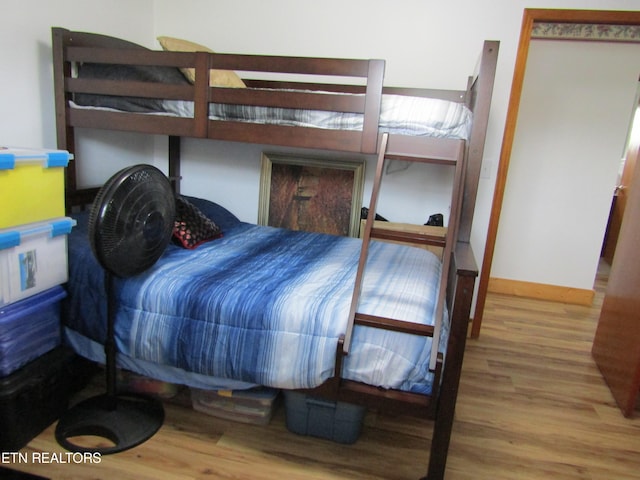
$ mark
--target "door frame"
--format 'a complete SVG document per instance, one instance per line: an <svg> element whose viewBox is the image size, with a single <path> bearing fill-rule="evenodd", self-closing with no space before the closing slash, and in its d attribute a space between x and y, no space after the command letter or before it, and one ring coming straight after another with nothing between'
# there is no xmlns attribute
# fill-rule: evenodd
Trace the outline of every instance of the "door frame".
<svg viewBox="0 0 640 480"><path fill-rule="evenodd" d="M489 222L482 265L479 278L477 295L471 330L471 338L477 338L480 332L496 241L510 160L516 128L522 91L525 75L532 30L535 22L582 24L640 25L640 11L573 10L569 9L525 9L524 11L505 125Z"/></svg>

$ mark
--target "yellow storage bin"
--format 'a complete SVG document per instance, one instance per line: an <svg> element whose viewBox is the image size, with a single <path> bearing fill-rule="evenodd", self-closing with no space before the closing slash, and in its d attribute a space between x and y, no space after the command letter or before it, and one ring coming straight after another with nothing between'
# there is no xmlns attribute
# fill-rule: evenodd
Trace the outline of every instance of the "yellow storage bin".
<svg viewBox="0 0 640 480"><path fill-rule="evenodd" d="M64 170L72 156L65 150L56 150L13 148L0 147L0 229L61 217L65 215Z"/></svg>

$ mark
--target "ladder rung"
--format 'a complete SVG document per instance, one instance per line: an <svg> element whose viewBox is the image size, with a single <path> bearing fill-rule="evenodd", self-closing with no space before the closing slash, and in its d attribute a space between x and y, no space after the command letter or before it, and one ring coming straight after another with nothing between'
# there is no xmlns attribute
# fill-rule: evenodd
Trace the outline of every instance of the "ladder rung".
<svg viewBox="0 0 640 480"><path fill-rule="evenodd" d="M447 158L434 158L420 157L403 154L402 155L396 154L389 154L384 157L389 160L396 160L410 162L442 165L455 166L456 164L456 160Z"/></svg>
<svg viewBox="0 0 640 480"><path fill-rule="evenodd" d="M388 148L386 148L384 153L387 159L400 159L414 162L444 164L456 165L458 161L464 157L463 153L466 146L465 140L419 136L401 135L393 135L388 140ZM416 155L415 152L429 152L428 156Z"/></svg>
<svg viewBox="0 0 640 480"><path fill-rule="evenodd" d="M371 237L386 240L396 241L417 244L431 245L440 247L444 247L446 243L446 237L438 235L433 235L421 233L393 230L385 228L379 228L373 227L371 231Z"/></svg>
<svg viewBox="0 0 640 480"><path fill-rule="evenodd" d="M433 326L398 320L366 314L356 313L355 316L355 324L358 325L376 328L411 334L432 337L434 330Z"/></svg>

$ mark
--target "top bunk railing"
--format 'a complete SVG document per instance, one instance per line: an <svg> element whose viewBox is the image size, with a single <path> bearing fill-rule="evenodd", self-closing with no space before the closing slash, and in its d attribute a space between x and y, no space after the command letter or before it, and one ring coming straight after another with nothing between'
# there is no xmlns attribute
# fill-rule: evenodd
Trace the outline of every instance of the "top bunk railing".
<svg viewBox="0 0 640 480"><path fill-rule="evenodd" d="M385 61L376 59L367 60L227 54L153 51L129 42L97 34L71 32L60 28L53 28L54 72L56 80L56 98L64 97L68 103L77 94L93 94L193 102L191 118L163 118L144 116L139 112L99 111L64 107L68 126L120 129L145 133L162 133L180 136L224 138L224 126L208 121L208 106L212 103L222 103L266 107L310 109L363 114L362 130L349 132L350 137L359 138L359 142L351 141L343 147L348 150L375 154L377 146L378 125ZM191 84L169 85L156 82L131 80L126 78L78 78L73 67L87 63L96 64L160 67L191 68L195 70L195 81ZM268 74L281 74L291 77L308 77L312 81L291 81L247 80L247 89L209 86L209 72L213 69ZM327 83L321 84L313 79L334 77L339 81L349 80L352 84ZM231 140L249 141L252 134L248 133L237 138L225 138ZM237 125L240 130L246 129L246 125ZM316 147L322 147L322 139ZM252 142L261 142L259 137Z"/></svg>
<svg viewBox="0 0 640 480"><path fill-rule="evenodd" d="M447 100L471 105L469 91L410 88L395 88L383 86L385 62L381 60L342 59L156 51L119 39L102 35L53 28L54 68L56 95L56 110L63 127L84 127L235 141L373 154L378 153L381 100L384 94L424 97ZM343 130L283 125L251 125L235 120L209 118L209 107L215 103L248 106L307 109L363 114L362 128L358 130ZM170 115L145 115L138 112L98 111L82 108L69 108L68 103L77 94L96 94L192 102L191 115L187 118ZM77 78L72 67L83 63L191 68L195 71L195 83L175 85L120 79ZM438 145L433 158L452 159L457 157L458 140L395 140L406 135L392 135L391 144L400 156L403 151L413 151L413 155L431 155L432 145ZM240 73L248 89L211 86L208 81L210 69L232 70ZM262 74L295 76L294 80L283 76L274 81ZM333 77L329 84L326 77ZM352 83L344 84L346 78Z"/></svg>

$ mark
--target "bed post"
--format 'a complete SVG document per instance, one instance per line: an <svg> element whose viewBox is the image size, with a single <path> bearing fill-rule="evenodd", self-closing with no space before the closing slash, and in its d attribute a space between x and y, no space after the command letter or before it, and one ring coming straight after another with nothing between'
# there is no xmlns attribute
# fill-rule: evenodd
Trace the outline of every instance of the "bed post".
<svg viewBox="0 0 640 480"><path fill-rule="evenodd" d="M440 392L437 400L435 420L430 453L428 473L422 480L441 480L444 476L454 417L458 391L468 330L469 319L475 282L478 272L474 256L470 244L463 242L458 242L453 256L450 276L451 284L448 289L452 296L450 300L451 324L445 364Z"/></svg>
<svg viewBox="0 0 640 480"><path fill-rule="evenodd" d="M65 91L65 77L70 75L70 67L69 63L65 61L64 52L64 47L70 40L70 32L64 28L54 27L52 31L53 69L56 132L58 149L66 150L75 155L75 137L73 127L69 126L67 122L69 96ZM67 209L71 207L69 200L69 193L74 193L77 189L77 185L75 165L75 161L72 160L66 168L66 173L65 186Z"/></svg>
<svg viewBox="0 0 640 480"><path fill-rule="evenodd" d="M181 138L177 136L168 136L168 176L175 194L180 194L181 169L180 168L181 153L180 148L181 142Z"/></svg>
<svg viewBox="0 0 640 480"><path fill-rule="evenodd" d="M470 242L471 231L484 150L496 70L499 45L499 41L485 41L480 59L477 75L471 78L468 90L467 100L473 112L473 124L467 150L467 162L463 201L458 236L458 240L465 242Z"/></svg>

